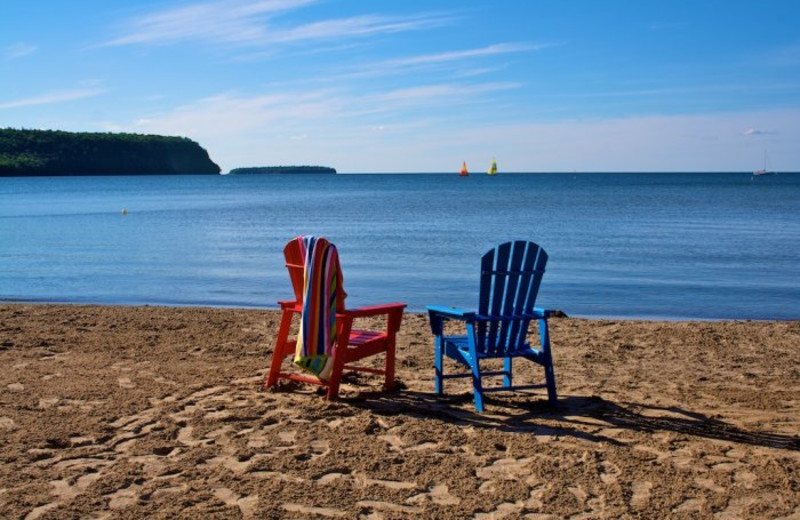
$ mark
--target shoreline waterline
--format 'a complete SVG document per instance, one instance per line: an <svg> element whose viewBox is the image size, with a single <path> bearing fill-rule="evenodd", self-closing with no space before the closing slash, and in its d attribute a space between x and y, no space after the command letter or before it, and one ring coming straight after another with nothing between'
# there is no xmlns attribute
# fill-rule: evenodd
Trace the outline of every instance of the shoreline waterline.
<svg viewBox="0 0 800 520"><path fill-rule="evenodd" d="M0 299L0 305L26 305L49 306L86 307L103 308L101 307L131 308L196 309L258 311L280 312L280 305L262 306L200 303L196 304L178 303L119 303L88 301L70 301L57 299L49 300L21 299L7 299ZM800 318L711 318L659 316L646 316L626 315L622 316L606 315L571 315L560 309L555 309L564 315L550 319L570 319L600 322L618 321L625 322L649 322L653 323L664 322L668 323L673 322L742 323L752 322L761 323L779 322L786 323L800 322ZM427 311L423 309L405 309L404 315L422 315L427 316Z"/></svg>

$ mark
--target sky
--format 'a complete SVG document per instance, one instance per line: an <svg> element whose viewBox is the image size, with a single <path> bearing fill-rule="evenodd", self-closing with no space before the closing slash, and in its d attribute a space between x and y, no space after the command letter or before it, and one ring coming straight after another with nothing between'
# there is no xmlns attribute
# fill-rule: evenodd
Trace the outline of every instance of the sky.
<svg viewBox="0 0 800 520"><path fill-rule="evenodd" d="M472 170L485 170L496 156L500 172L647 171L748 171L763 167L765 153L772 171L800 171L800 1L794 0L165 0L0 0L0 127L179 135L198 141L224 171L243 166L325 165L344 173L391 172L457 172L464 160Z"/></svg>

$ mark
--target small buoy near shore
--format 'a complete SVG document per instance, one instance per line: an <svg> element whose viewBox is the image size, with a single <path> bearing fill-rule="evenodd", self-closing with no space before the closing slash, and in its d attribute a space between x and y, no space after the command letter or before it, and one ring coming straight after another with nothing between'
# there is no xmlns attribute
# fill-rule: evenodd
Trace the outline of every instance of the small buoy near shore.
<svg viewBox="0 0 800 520"><path fill-rule="evenodd" d="M121 213L124 215L127 215L128 214L128 210L125 208L123 208Z"/></svg>

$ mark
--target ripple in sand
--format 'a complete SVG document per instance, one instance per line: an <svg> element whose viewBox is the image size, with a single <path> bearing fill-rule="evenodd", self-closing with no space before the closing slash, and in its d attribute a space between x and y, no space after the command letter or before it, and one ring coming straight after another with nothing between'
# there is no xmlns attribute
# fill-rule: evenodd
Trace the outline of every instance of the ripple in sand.
<svg viewBox="0 0 800 520"><path fill-rule="evenodd" d="M528 472L527 468L532 458L526 458L517 459L511 458L506 458L494 461L491 465L481 468L476 471L476 476L483 479L489 479L494 477L498 477L506 479L514 479Z"/></svg>
<svg viewBox="0 0 800 520"><path fill-rule="evenodd" d="M91 457L78 457L76 458L65 459L54 463L52 468L62 471L66 469L87 469L94 470L98 468L112 464L112 461L106 459Z"/></svg>
<svg viewBox="0 0 800 520"><path fill-rule="evenodd" d="M520 501L516 503L500 503L494 511L486 513L477 513L474 517L475 520L494 520L501 519L519 512L523 509L523 505Z"/></svg>
<svg viewBox="0 0 800 520"><path fill-rule="evenodd" d="M307 482L305 479L287 474L288 473L280 472L259 470L247 472L247 474L258 478L269 479L274 479L288 482L297 483L303 483Z"/></svg>
<svg viewBox="0 0 800 520"><path fill-rule="evenodd" d="M406 502L410 504L421 504L429 501L439 505L456 505L460 503L460 498L450 494L448 487L445 485L435 485L430 488L428 492L418 494L407 499Z"/></svg>
<svg viewBox="0 0 800 520"><path fill-rule="evenodd" d="M330 484L344 478L349 480L351 477L349 473L332 472L322 475L316 479L317 483L324 485Z"/></svg>
<svg viewBox="0 0 800 520"><path fill-rule="evenodd" d="M371 510L379 510L409 514L421 513L421 509L416 507L402 505L389 502L379 501L360 501L356 503L359 507Z"/></svg>
<svg viewBox="0 0 800 520"><path fill-rule="evenodd" d="M705 501L702 499L695 498L691 498L684 501L676 507L672 509L672 512L679 513L698 513L702 511L702 507Z"/></svg>
<svg viewBox="0 0 800 520"><path fill-rule="evenodd" d="M58 507L59 503L49 503L35 508L28 513L24 518L24 520L36 520L50 510Z"/></svg>
<svg viewBox="0 0 800 520"><path fill-rule="evenodd" d="M342 517L346 516L346 512L334 508L314 507L305 506L300 504L288 503L282 505L282 508L287 511L301 513L305 515L317 515L327 517Z"/></svg>

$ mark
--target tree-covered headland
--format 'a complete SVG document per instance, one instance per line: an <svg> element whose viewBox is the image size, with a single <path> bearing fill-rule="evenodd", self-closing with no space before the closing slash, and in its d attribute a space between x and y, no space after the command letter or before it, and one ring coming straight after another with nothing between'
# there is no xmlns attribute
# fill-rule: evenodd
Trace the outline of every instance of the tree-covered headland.
<svg viewBox="0 0 800 520"><path fill-rule="evenodd" d="M0 177L17 176L125 175L202 174L219 174L222 169L210 159L207 151L196 142L184 137L178 137L121 133L78 133L54 130L0 129Z"/></svg>

